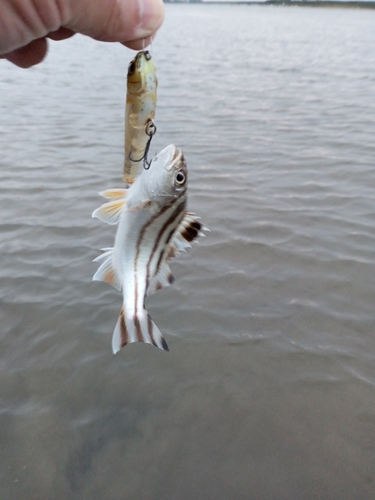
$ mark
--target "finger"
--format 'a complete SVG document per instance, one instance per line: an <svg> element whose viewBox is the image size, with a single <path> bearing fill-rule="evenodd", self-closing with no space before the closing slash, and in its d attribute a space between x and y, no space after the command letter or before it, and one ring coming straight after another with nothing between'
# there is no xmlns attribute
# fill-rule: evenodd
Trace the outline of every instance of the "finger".
<svg viewBox="0 0 375 500"><path fill-rule="evenodd" d="M145 48L151 44L155 36L156 35L152 36L149 36L145 38L140 39L127 42L122 42L123 45L133 50L141 50Z"/></svg>
<svg viewBox="0 0 375 500"><path fill-rule="evenodd" d="M59 1L43 0L0 0L0 53L7 54L27 45L34 40L44 38L49 32L57 30L62 24L63 5L67 2L61 1L61 10L59 10Z"/></svg>
<svg viewBox="0 0 375 500"><path fill-rule="evenodd" d="M41 62L46 56L48 47L47 42L45 38L41 38L31 42L27 45L2 56L14 64L22 68L28 68Z"/></svg>
<svg viewBox="0 0 375 500"><path fill-rule="evenodd" d="M72 37L75 33L75 32L67 28L62 27L57 30L49 33L47 37L53 40L58 41L66 39Z"/></svg>
<svg viewBox="0 0 375 500"><path fill-rule="evenodd" d="M163 0L107 0L103 4L103 0L82 0L78 2L75 0L71 0L69 13L66 20L62 24L66 27L76 32L84 34L101 41L116 41L126 43L133 41L137 41L152 36L162 24L164 17L164 7Z"/></svg>

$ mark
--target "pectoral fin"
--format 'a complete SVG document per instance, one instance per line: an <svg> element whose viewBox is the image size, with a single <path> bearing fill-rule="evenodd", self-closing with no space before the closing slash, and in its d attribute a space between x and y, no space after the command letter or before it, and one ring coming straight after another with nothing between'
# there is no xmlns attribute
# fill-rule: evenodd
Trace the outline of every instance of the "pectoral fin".
<svg viewBox="0 0 375 500"><path fill-rule="evenodd" d="M136 205L135 205L130 202L131 203L127 203L127 212L135 212L144 208L148 206L151 206L152 202L149 200L145 200L140 203Z"/></svg>
<svg viewBox="0 0 375 500"><path fill-rule="evenodd" d="M114 225L118 223L120 219L123 210L126 202L124 198L120 199L116 199L104 204L93 212L92 217L97 218L109 224Z"/></svg>
<svg viewBox="0 0 375 500"><path fill-rule="evenodd" d="M117 188L115 189L111 189L105 190L99 193L102 196L110 200L116 200L121 199L126 197L127 193L127 189Z"/></svg>

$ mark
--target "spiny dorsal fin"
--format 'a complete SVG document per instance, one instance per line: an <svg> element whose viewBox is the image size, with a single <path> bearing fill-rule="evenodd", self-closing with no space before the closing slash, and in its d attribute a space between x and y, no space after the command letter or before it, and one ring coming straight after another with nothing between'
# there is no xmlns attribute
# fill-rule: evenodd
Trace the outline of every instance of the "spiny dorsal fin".
<svg viewBox="0 0 375 500"><path fill-rule="evenodd" d="M92 217L97 218L109 224L114 225L118 223L120 219L122 212L126 202L124 198L120 199L117 199L104 204L93 212Z"/></svg>
<svg viewBox="0 0 375 500"><path fill-rule="evenodd" d="M105 252L94 259L94 262L100 263L100 265L93 277L93 281L102 281L107 283L111 285L120 291L122 290L122 285L120 280L113 266L112 260L113 248L107 248Z"/></svg>
<svg viewBox="0 0 375 500"><path fill-rule="evenodd" d="M166 261L178 255L181 251L185 251L186 249L191 247L191 241L192 241L199 236L204 236L203 230L209 230L202 225L192 213L187 212L178 227L171 241L168 246L159 270L156 275L152 279L147 290L147 295L150 295L158 290L168 286L174 282L174 278L172 274L169 266Z"/></svg>
<svg viewBox="0 0 375 500"><path fill-rule="evenodd" d="M200 218L194 214L190 212L186 212L183 219L180 223L170 243L168 248L167 259L173 258L181 252L191 247L191 242L195 240L198 236L205 236L203 231L209 231L209 229L202 225L199 221Z"/></svg>

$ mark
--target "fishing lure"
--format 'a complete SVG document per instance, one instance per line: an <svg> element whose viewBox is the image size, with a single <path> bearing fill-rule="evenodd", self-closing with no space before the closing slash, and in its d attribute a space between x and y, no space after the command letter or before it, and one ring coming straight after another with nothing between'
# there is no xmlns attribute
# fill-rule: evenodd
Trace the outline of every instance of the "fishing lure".
<svg viewBox="0 0 375 500"><path fill-rule="evenodd" d="M127 89L125 123L125 155L123 180L128 184L132 184L136 177L142 161L144 166L148 168L147 156L152 138L156 131L154 121L157 98L157 85L156 68L149 52L146 50L138 52L129 65L127 79Z"/></svg>

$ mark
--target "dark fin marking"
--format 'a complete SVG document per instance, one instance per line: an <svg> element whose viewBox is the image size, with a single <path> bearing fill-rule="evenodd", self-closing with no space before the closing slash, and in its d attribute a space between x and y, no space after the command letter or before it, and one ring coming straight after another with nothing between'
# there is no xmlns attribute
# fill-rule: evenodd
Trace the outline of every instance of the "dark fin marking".
<svg viewBox="0 0 375 500"><path fill-rule="evenodd" d="M197 236L198 234L198 230L193 227L190 225L186 227L182 233L182 235L186 241L190 242L194 240Z"/></svg>
<svg viewBox="0 0 375 500"><path fill-rule="evenodd" d="M202 227L202 224L199 222L195 220L190 223L190 226L194 228L198 231L200 231Z"/></svg>
<svg viewBox="0 0 375 500"><path fill-rule="evenodd" d="M120 312L120 322L121 342L121 347L123 347L129 343L129 336L126 325L124 315L124 308L123 306Z"/></svg>
<svg viewBox="0 0 375 500"><path fill-rule="evenodd" d="M155 347L158 347L155 341L153 334L153 322L150 316L148 314L147 318L148 326L148 331L151 342Z"/></svg>
<svg viewBox="0 0 375 500"><path fill-rule="evenodd" d="M167 287L174 282L174 278L172 275L169 265L165 262L161 267L157 273L152 279L147 289L147 296L165 287Z"/></svg>
<svg viewBox="0 0 375 500"><path fill-rule="evenodd" d="M165 351L169 352L169 348L164 338L162 336L162 346Z"/></svg>
<svg viewBox="0 0 375 500"><path fill-rule="evenodd" d="M145 341L140 323L139 318L136 316L135 315L133 319L134 323L135 329L136 342L145 342Z"/></svg>

